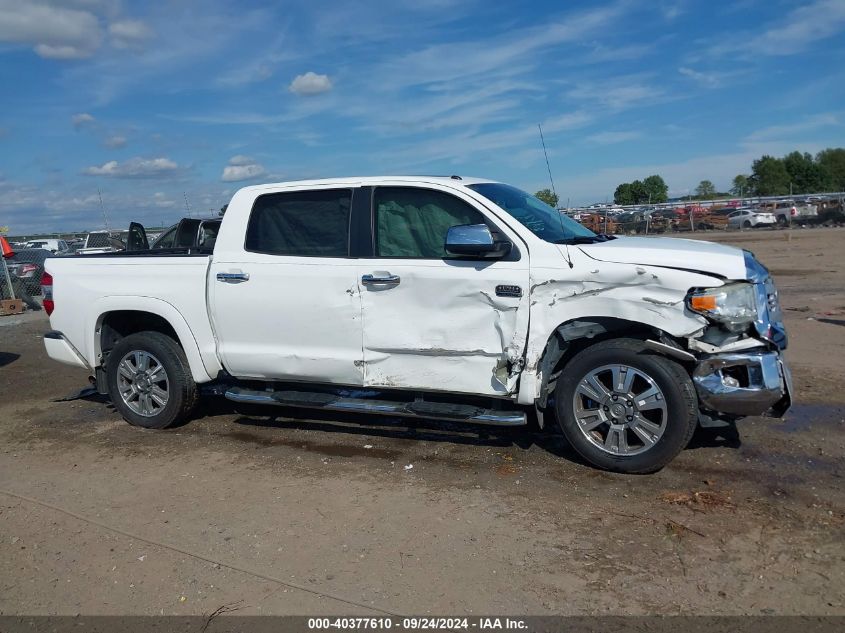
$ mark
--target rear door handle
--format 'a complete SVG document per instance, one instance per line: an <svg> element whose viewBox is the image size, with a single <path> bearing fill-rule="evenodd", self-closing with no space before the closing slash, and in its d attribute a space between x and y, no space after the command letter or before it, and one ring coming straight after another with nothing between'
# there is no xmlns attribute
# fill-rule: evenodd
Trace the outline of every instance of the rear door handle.
<svg viewBox="0 0 845 633"><path fill-rule="evenodd" d="M248 281L250 277L248 273L226 273L220 272L216 274L216 278L218 281L232 283L238 283Z"/></svg>
<svg viewBox="0 0 845 633"><path fill-rule="evenodd" d="M400 284L400 277L397 275L393 275L389 273L379 273L375 274L366 274L361 277L362 284L369 286L372 285L381 285L394 286Z"/></svg>

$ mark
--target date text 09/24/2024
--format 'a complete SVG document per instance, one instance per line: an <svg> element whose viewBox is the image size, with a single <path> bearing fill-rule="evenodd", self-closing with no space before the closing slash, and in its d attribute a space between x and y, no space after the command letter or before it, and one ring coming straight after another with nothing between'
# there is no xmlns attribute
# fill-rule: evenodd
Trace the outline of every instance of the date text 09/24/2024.
<svg viewBox="0 0 845 633"><path fill-rule="evenodd" d="M451 631L456 630L524 630L529 627L524 619L505 617L479 617L475 618L455 617L406 617L395 621L389 617L368 618L362 617L338 617L336 618L309 618L307 625L309 630L402 630L406 631L433 630Z"/></svg>

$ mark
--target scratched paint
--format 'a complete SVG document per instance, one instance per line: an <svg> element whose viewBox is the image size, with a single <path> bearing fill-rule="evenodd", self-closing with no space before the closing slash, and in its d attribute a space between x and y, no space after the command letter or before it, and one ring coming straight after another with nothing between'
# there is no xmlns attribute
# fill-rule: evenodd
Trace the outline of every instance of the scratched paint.
<svg viewBox="0 0 845 633"><path fill-rule="evenodd" d="M605 317L620 319L651 326L682 339L699 334L707 324L705 319L686 310L683 303L686 295L691 287L717 286L722 283L713 277L688 271L643 265L635 266L610 262L593 262L581 279L561 278L567 269L532 269L531 273L533 281L530 294L531 320L518 401L528 404L538 397L543 378L539 369L540 361L549 339L560 325L574 320Z"/></svg>
<svg viewBox="0 0 845 633"><path fill-rule="evenodd" d="M434 390L502 396L514 393L525 348L529 319L527 262L421 262L411 261L379 262L402 280L398 285L387 290L364 288L361 292L364 325L363 344L365 386ZM515 285L523 289L523 297L500 297L495 294L495 287L501 284ZM361 272L370 270L363 263Z"/></svg>

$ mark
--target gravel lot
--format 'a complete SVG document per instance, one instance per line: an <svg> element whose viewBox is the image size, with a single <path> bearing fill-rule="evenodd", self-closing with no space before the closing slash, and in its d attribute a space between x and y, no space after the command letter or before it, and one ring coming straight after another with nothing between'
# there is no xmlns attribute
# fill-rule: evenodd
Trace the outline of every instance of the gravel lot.
<svg viewBox="0 0 845 633"><path fill-rule="evenodd" d="M291 418L267 409L235 409L222 402L208 404L199 418L171 431L146 431L128 426L104 400L55 401L86 385L86 374L48 361L40 337L49 327L43 312L0 318L0 614L209 614L224 606L244 614L646 614L845 614L845 394L840 390L845 370L845 229L812 229L695 235L751 249L773 270L781 291L791 338L790 356L799 401L785 421L752 418L741 422L737 433L698 432L691 445L665 470L649 477L606 474L581 463L562 441L529 431L484 433L435 423L414 430L379 419L306 413Z"/></svg>

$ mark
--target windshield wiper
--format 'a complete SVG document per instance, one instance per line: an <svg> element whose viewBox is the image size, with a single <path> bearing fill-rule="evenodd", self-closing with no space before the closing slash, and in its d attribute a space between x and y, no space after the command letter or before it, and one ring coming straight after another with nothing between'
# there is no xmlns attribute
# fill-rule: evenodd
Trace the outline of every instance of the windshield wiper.
<svg viewBox="0 0 845 633"><path fill-rule="evenodd" d="M613 236L602 234L598 234L593 236L573 236L573 237L556 240L552 243L559 244L588 244L605 242L611 239L615 239L615 236Z"/></svg>

